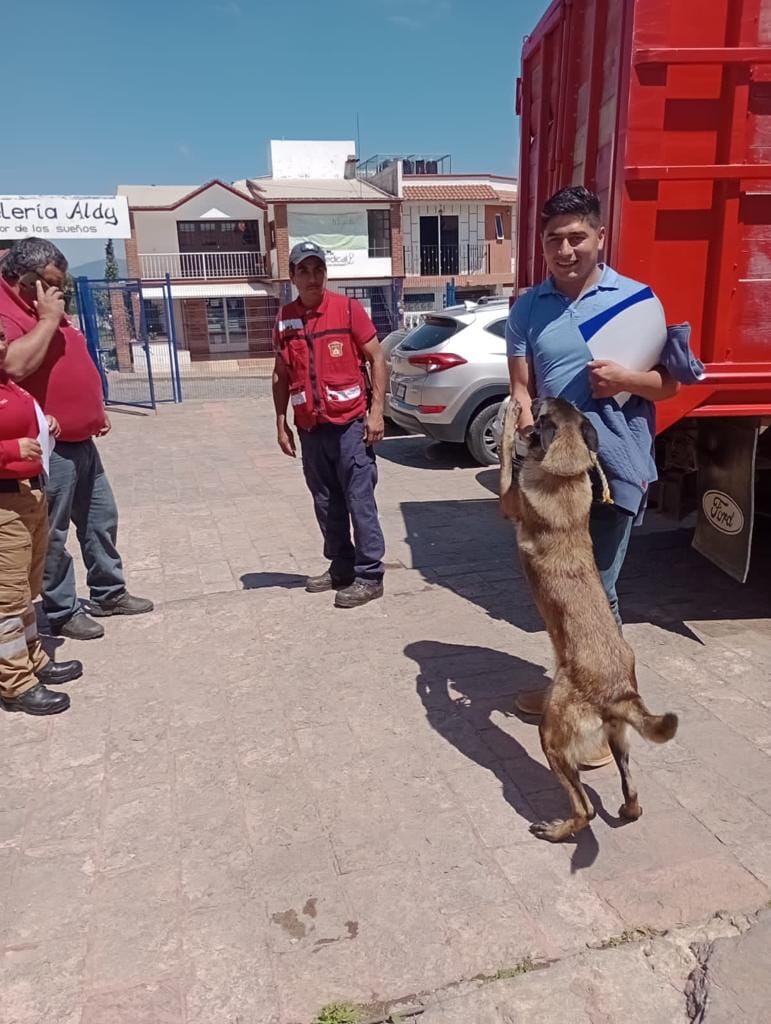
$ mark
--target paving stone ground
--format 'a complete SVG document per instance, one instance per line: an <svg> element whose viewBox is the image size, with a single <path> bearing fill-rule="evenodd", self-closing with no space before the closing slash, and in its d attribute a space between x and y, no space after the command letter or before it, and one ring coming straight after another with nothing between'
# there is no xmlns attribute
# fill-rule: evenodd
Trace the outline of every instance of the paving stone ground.
<svg viewBox="0 0 771 1024"><path fill-rule="evenodd" d="M495 472L472 466L462 453L415 438L392 437L381 445L379 498L388 547L387 597L357 611L335 611L328 595L306 595L302 579L325 566L300 467L275 450L269 405L260 399L164 407L157 415L115 410L113 434L100 445L122 511L120 541L132 590L157 602L149 617L109 620L103 641L60 644L56 657L82 657L87 674L71 686L72 709L54 720L1 715L4 769L0 790L0 1015L1 1024L308 1024L331 1001L375 1004L435 991L437 1004L460 983L532 960L567 962L631 929L679 929L703 923L717 911L751 915L767 905L771 881L771 545L759 545L750 582L741 588L690 550L688 531L652 517L634 539L622 585L627 635L637 652L641 690L652 708L681 715L678 738L663 748L634 743L633 760L645 813L638 823L621 827L619 782L612 766L585 776L599 816L577 843L551 847L529 836L529 823L563 810L565 800L545 765L534 726L513 715L513 695L542 682L549 670L549 646L517 566L512 530L495 512Z"/></svg>

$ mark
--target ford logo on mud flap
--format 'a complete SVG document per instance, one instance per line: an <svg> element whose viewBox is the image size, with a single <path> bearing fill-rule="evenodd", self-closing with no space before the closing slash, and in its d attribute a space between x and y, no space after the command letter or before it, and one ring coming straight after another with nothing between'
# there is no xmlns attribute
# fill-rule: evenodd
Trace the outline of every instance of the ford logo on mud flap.
<svg viewBox="0 0 771 1024"><path fill-rule="evenodd" d="M744 524L744 515L738 504L726 493L715 490L708 490L703 494L702 503L703 511L708 520L714 528L725 534L737 534L742 531Z"/></svg>

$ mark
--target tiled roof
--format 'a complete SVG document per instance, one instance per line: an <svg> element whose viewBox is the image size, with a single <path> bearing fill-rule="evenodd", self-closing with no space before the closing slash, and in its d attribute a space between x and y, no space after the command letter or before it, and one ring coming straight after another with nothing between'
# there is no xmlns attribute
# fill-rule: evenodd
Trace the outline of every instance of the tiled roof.
<svg viewBox="0 0 771 1024"><path fill-rule="evenodd" d="M404 199L416 202L434 203L444 201L449 202L462 200L481 203L517 203L517 192L509 188L496 188L491 185L479 184L461 184L447 183L443 184L417 185L411 184L404 184Z"/></svg>
<svg viewBox="0 0 771 1024"><path fill-rule="evenodd" d="M454 184L405 185L403 191L405 200L430 201L452 200L481 201L496 201L500 198L498 192L489 185L477 184L470 185Z"/></svg>

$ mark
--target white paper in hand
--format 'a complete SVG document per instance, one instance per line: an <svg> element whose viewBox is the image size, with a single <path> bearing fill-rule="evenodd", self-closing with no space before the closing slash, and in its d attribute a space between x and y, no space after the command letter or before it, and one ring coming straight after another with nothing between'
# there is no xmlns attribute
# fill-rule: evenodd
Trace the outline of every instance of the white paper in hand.
<svg viewBox="0 0 771 1024"><path fill-rule="evenodd" d="M613 361L633 371L644 372L651 370L658 363L667 340L666 321L662 305L649 287L644 287L639 291L580 325L579 329L590 350L593 359L605 359ZM622 406L630 397L627 392L614 396L617 403Z"/></svg>
<svg viewBox="0 0 771 1024"><path fill-rule="evenodd" d="M45 476L48 477L50 473L50 457L55 445L55 439L49 428L46 418L39 404L35 401L35 409L39 431L37 439L42 451L42 463Z"/></svg>

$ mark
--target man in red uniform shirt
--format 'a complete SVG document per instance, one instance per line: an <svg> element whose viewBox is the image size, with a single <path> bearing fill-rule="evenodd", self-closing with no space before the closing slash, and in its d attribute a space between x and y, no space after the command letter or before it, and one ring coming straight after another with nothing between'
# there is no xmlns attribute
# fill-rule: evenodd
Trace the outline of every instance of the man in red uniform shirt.
<svg viewBox="0 0 771 1024"><path fill-rule="evenodd" d="M285 419L290 401L301 443L304 477L313 497L315 512L324 540L324 555L331 563L325 574L307 580L306 589L312 593L336 590L335 607L354 608L382 596L384 541L374 496L377 474L373 444L382 439L384 431L383 411L386 369L375 327L358 301L326 290L326 252L310 240L295 244L290 255L290 277L298 292L298 298L280 309L274 330L275 362L273 390L279 448L290 457L296 457L295 438ZM372 397L368 411L365 360L372 372Z"/></svg>
<svg viewBox="0 0 771 1024"><path fill-rule="evenodd" d="M73 560L65 548L70 521L75 523L87 574L91 600L89 610L93 616L130 615L152 611L151 601L127 593L121 559L116 547L118 515L112 491L92 437L108 434L111 425L104 409L101 379L87 349L85 338L66 317L62 292L67 266L64 255L49 241L30 237L15 243L0 263L0 316L9 344L5 370L14 381L21 382L39 404L59 421L61 432L51 458L49 479L46 488L49 510L50 537L43 582L43 604L53 632L73 639L90 639L104 635L104 628L85 613L77 599Z"/></svg>
<svg viewBox="0 0 771 1024"><path fill-rule="evenodd" d="M45 684L61 684L78 678L83 672L79 661L54 663L49 660L38 638L35 613L32 603L40 591L48 538L47 512L41 477L43 470L40 436L45 429L57 435L59 426L51 416L45 424L31 396L12 382L4 371L7 344L0 324L0 702L5 709L36 715L54 714L66 710L70 703L68 695L49 690Z"/></svg>

